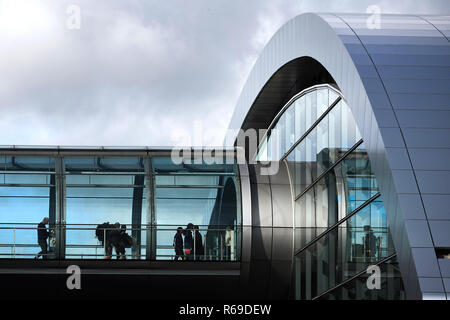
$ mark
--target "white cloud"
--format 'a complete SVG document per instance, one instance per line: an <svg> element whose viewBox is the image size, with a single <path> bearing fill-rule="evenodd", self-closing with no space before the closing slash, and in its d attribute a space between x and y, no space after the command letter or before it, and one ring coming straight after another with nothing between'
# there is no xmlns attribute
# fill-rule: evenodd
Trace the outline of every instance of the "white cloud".
<svg viewBox="0 0 450 320"><path fill-rule="evenodd" d="M81 30L66 29L67 7L72 1L3 0L0 4L0 68L3 80L0 89L0 144L79 145L169 145L194 139L195 123L201 123L205 145L221 145L237 99L248 75L261 50L278 28L289 19L304 11L355 11L364 12L368 4L379 4L384 12L418 11L441 13L449 8L446 1L440 0L431 1L425 4L421 1L401 1L394 3L387 1L286 1L276 0L220 1L199 0L194 2L176 1L100 1L80 0L76 3L81 9Z"/></svg>

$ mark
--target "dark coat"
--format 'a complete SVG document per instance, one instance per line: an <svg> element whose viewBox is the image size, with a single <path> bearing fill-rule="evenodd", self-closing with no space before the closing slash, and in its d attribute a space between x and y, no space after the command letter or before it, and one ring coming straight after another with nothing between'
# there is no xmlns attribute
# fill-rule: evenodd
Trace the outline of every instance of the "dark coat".
<svg viewBox="0 0 450 320"><path fill-rule="evenodd" d="M177 232L174 237L174 243L173 241L174 248L176 253L182 253L183 251L183 241L182 234L178 232Z"/></svg>
<svg viewBox="0 0 450 320"><path fill-rule="evenodd" d="M37 233L38 237L38 241L46 241L46 240L49 236L50 233L48 232L46 227L44 223L40 222L42 223L39 223L37 229L38 227Z"/></svg>
<svg viewBox="0 0 450 320"><path fill-rule="evenodd" d="M366 233L365 240L364 238L366 250L370 250L372 253L373 254L375 253L377 246L377 240L376 236L372 233L368 233L367 235Z"/></svg>
<svg viewBox="0 0 450 320"><path fill-rule="evenodd" d="M195 233L195 251L196 255L203 255L204 253L204 248L202 240L202 236L200 232L196 230Z"/></svg>
<svg viewBox="0 0 450 320"><path fill-rule="evenodd" d="M106 237L107 241L115 245L117 245L121 242L122 238L122 235L119 229L114 229L112 230L107 230L106 235Z"/></svg>
<svg viewBox="0 0 450 320"><path fill-rule="evenodd" d="M193 249L193 239L191 230L185 230L184 248L187 249Z"/></svg>

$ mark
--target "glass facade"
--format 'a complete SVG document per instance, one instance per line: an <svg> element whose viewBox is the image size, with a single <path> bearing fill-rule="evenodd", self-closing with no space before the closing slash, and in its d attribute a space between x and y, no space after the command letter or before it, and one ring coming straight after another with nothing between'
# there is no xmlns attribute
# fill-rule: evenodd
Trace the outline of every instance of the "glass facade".
<svg viewBox="0 0 450 320"><path fill-rule="evenodd" d="M368 288L367 284L370 274L363 272L343 283L339 286L321 295L318 299L323 300L405 300L405 294L403 290L398 289L403 287L403 285L400 271L398 265L397 259L395 257L379 264L380 272L380 289L376 290L372 290Z"/></svg>
<svg viewBox="0 0 450 320"><path fill-rule="evenodd" d="M193 238L193 242L197 242L197 238L202 240L203 246L204 258L210 260L235 260L240 254L240 246L236 245L240 238L240 219L239 208L237 200L238 190L236 179L237 173L237 167L232 164L194 164L187 166L183 164L175 165L170 158L152 158L152 166L155 182L155 215L156 223L159 227L157 231L157 258L162 259L172 256L173 227L185 227L190 223L198 227L199 236ZM228 249L226 245L226 236L227 228L232 231L234 244ZM195 243L192 250L197 251Z"/></svg>
<svg viewBox="0 0 450 320"><path fill-rule="evenodd" d="M52 233L46 241L47 253L42 254L44 259L103 259L107 257L136 260L173 260L177 255L176 246L185 260L203 260L240 261L241 230L240 193L235 160L230 164L212 164L211 159L205 159L199 164L174 164L168 151L166 156L131 156L127 150L120 152L121 156L92 156L87 152L77 152L76 156L69 155L47 156L0 156L0 257L12 259L34 258L42 248L38 240L38 224L45 217L50 218L45 228ZM178 227L183 229L181 235L182 243L174 244ZM120 241L112 240L118 234L122 234ZM187 243L187 238L191 238L190 252ZM112 252L107 252L110 245ZM106 223L101 229L97 227Z"/></svg>
<svg viewBox="0 0 450 320"><path fill-rule="evenodd" d="M398 298L403 297L401 279L398 275L395 250L392 241L381 196L362 138L349 107L339 93L331 87L325 85L311 88L294 97L281 111L272 123L256 157L259 161L276 160L284 160L289 169L294 206L295 222L295 299L343 299L347 298L368 299L386 299L394 295ZM362 288L362 279L367 278L364 274L369 266L380 264L383 273L382 289L376 294Z"/></svg>
<svg viewBox="0 0 450 320"><path fill-rule="evenodd" d="M36 228L37 222L41 221L43 217L49 217L49 228L54 230L55 224L55 159L50 157L0 156L0 258L23 257L34 257L39 248L36 238Z"/></svg>
<svg viewBox="0 0 450 320"><path fill-rule="evenodd" d="M141 259L145 258L146 240L146 228L141 227L148 225L146 211L147 203L145 181L144 159L139 157L68 157L63 159L65 174L66 205L65 209L66 225L65 229L66 247L65 258L74 258L103 257L103 248L98 246L99 239L92 237L98 224L106 222L113 224L117 222L127 226L128 231L135 241L129 250L131 255L127 258Z"/></svg>

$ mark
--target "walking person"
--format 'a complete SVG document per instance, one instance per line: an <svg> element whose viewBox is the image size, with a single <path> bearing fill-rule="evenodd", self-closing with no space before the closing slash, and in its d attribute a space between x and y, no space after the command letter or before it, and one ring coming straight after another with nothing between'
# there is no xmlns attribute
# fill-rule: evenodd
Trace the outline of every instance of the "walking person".
<svg viewBox="0 0 450 320"><path fill-rule="evenodd" d="M191 223L189 223L184 231L184 246L185 250L186 260L192 260L193 258L193 238L191 230L193 229L193 224Z"/></svg>
<svg viewBox="0 0 450 320"><path fill-rule="evenodd" d="M184 260L183 243L183 238L182 236L183 232L183 228L178 226L176 234L174 236L173 244L175 252L175 257L174 259L175 261L179 259Z"/></svg>
<svg viewBox="0 0 450 320"><path fill-rule="evenodd" d="M41 249L41 251L36 255L35 259L37 259L41 256L43 256L43 259L47 259L48 248L47 243L47 238L49 237L50 233L47 229L46 225L47 225L49 221L49 217L44 217L42 221L38 224L37 229L37 233L38 243Z"/></svg>
<svg viewBox="0 0 450 320"><path fill-rule="evenodd" d="M201 234L199 231L199 226L197 225L194 226L195 246L195 254L194 258L195 260L199 260L203 259L204 254L204 250L203 239Z"/></svg>

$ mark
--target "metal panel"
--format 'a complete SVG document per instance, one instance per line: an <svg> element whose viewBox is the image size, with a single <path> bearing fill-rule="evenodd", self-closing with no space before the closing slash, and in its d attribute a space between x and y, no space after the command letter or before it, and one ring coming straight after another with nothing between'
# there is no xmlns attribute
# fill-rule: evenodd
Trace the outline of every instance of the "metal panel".
<svg viewBox="0 0 450 320"><path fill-rule="evenodd" d="M448 216L449 212L441 213L442 206L431 202L432 198L422 192L450 194L449 171L417 171L416 166L429 170L443 169L445 163L450 163L450 155L444 150L450 148L448 113L450 109L450 95L448 91L450 80L450 44L448 40L448 17L421 17L409 15L381 15L382 29L368 29L366 23L368 14L303 14L289 21L277 32L264 49L251 72L241 94L230 124L231 129L247 128L256 123L262 127L266 122L258 120L258 110L266 109L266 114L276 114L287 99L294 94L309 86L321 83L335 83L343 94L352 110L365 142L381 191L387 212L395 246L398 250L400 266L408 299L432 297L419 286L416 269L420 276L427 274L425 265L433 266L433 276L441 277L433 248L414 248L412 257L410 239L415 228L406 228L405 218L424 219ZM415 148L434 148L433 152L442 158L426 162ZM412 194L418 209L410 212L411 207L402 194ZM304 57L310 57L320 64L315 64ZM297 91L292 93L293 85ZM399 202L399 193L403 197Z"/></svg>

